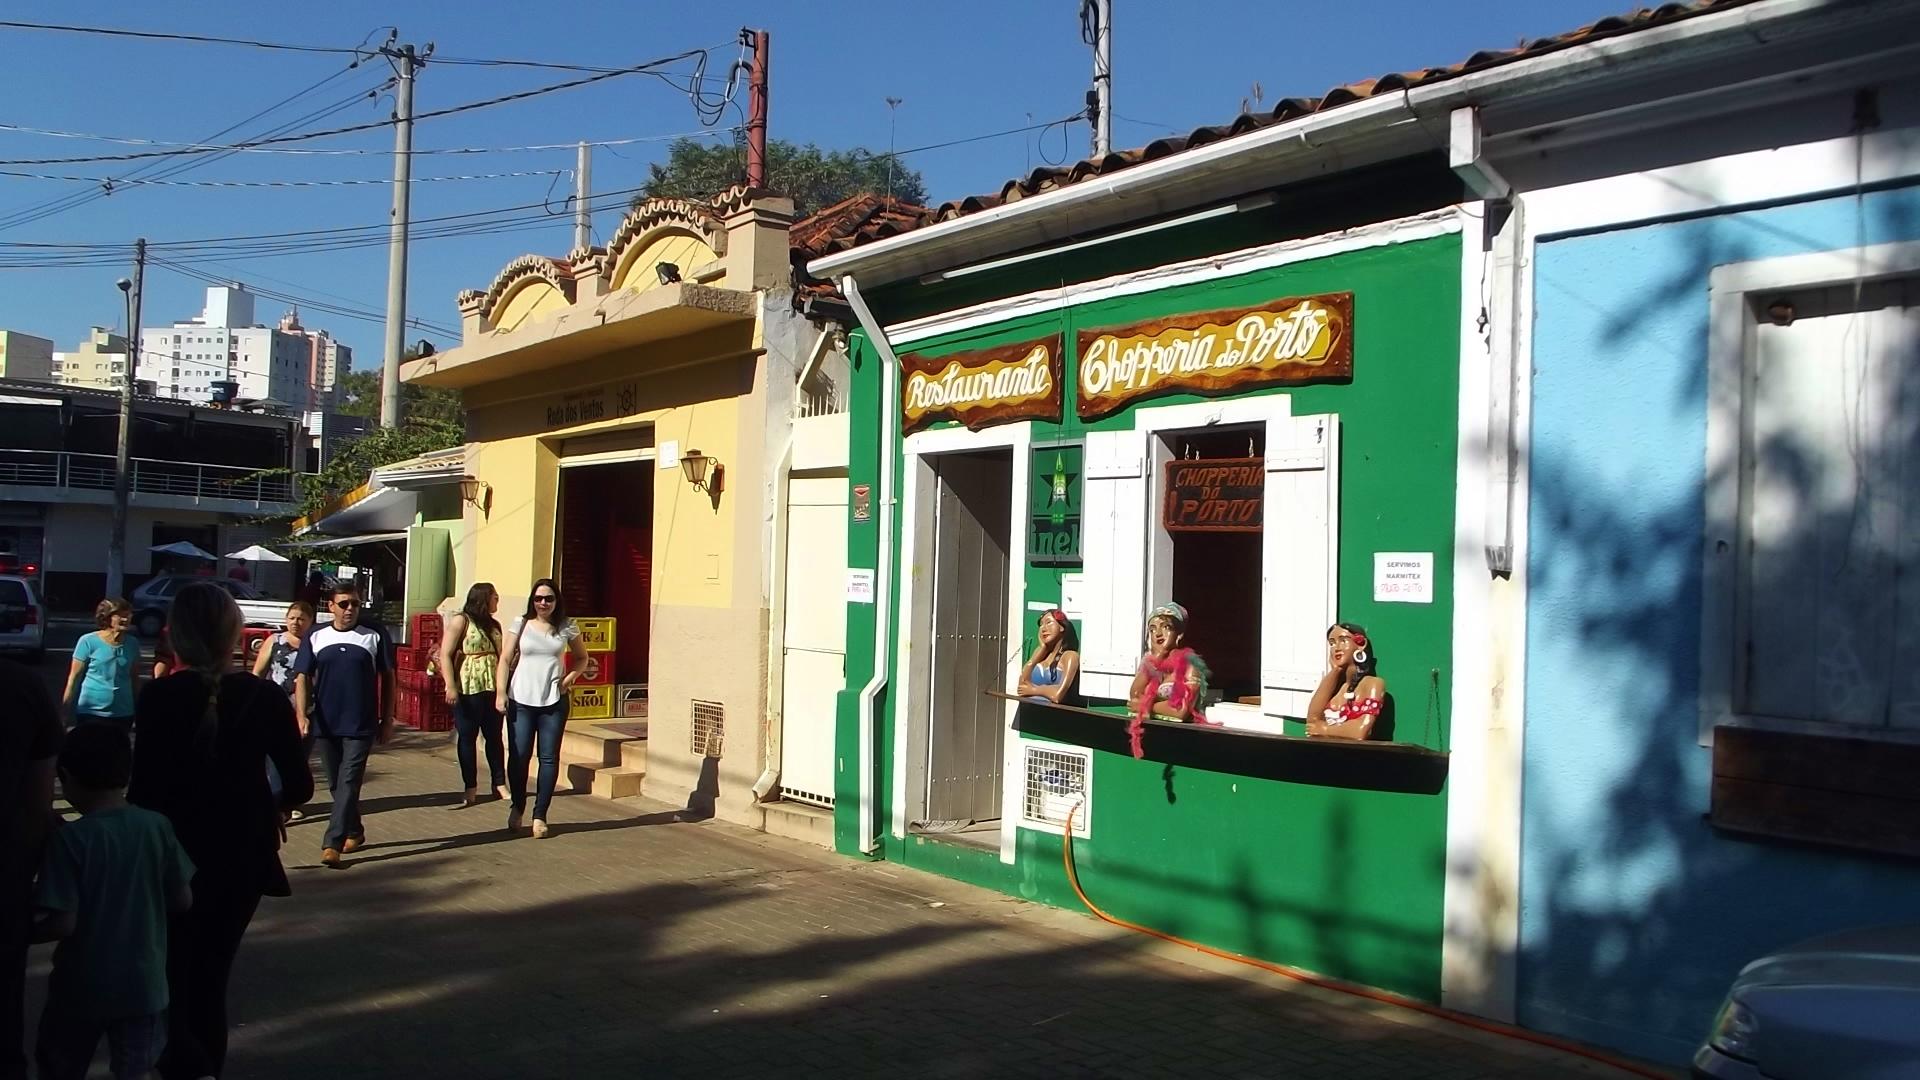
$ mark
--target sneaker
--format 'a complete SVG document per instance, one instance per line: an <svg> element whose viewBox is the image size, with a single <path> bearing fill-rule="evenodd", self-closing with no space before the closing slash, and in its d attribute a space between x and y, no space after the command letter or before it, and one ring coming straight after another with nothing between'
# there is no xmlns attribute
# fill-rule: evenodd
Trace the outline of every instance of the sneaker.
<svg viewBox="0 0 1920 1080"><path fill-rule="evenodd" d="M532 823L532 834L535 839L545 839L549 834L549 828L547 823L543 820L535 818Z"/></svg>
<svg viewBox="0 0 1920 1080"><path fill-rule="evenodd" d="M355 838L349 837L343 843L341 850L344 853L351 853L366 847L366 841L364 837Z"/></svg>
<svg viewBox="0 0 1920 1080"><path fill-rule="evenodd" d="M321 864L326 867L336 869L341 866L341 852L335 848L324 848L321 858Z"/></svg>

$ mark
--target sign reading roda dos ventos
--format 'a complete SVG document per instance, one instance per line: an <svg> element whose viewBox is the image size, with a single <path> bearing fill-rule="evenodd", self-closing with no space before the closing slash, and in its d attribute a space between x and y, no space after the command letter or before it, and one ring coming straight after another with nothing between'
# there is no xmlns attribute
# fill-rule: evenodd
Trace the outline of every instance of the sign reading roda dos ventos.
<svg viewBox="0 0 1920 1080"><path fill-rule="evenodd" d="M1256 532L1262 529L1265 491L1264 461L1263 457L1227 459L1180 459L1167 462L1166 498L1162 522L1168 532Z"/></svg>
<svg viewBox="0 0 1920 1080"><path fill-rule="evenodd" d="M1084 330L1078 334L1079 376L1078 415L1087 421L1109 415L1138 400L1174 393L1216 394L1244 388L1347 379L1353 375L1351 292L1282 299L1256 307L1207 312L1153 320L1124 327Z"/></svg>
<svg viewBox="0 0 1920 1080"><path fill-rule="evenodd" d="M903 432L909 434L939 421L957 421L972 429L1018 420L1034 419L1057 420L1061 418L1063 397L1060 380L1063 338L1057 334L1044 339L934 357L914 353L900 358L904 376L902 388Z"/></svg>

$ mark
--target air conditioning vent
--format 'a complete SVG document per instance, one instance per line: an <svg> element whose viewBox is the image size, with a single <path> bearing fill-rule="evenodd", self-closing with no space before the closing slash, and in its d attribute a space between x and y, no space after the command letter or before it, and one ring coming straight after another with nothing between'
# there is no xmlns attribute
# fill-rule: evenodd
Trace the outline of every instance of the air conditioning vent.
<svg viewBox="0 0 1920 1080"><path fill-rule="evenodd" d="M1020 744L1023 764L1024 787L1020 827L1063 835L1071 814L1074 837L1089 838L1092 813L1091 792L1091 751L1071 746L1022 740Z"/></svg>
<svg viewBox="0 0 1920 1080"><path fill-rule="evenodd" d="M724 740L724 707L721 703L695 700L692 704L692 717L690 751L695 757L718 758L722 756Z"/></svg>

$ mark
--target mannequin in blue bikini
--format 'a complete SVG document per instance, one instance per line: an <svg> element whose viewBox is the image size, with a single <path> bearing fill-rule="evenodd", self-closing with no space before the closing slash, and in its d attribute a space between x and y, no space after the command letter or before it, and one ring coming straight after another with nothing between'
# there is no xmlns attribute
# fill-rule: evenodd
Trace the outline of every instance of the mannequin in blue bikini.
<svg viewBox="0 0 1920 1080"><path fill-rule="evenodd" d="M1077 637L1071 622L1062 610L1054 609L1040 616L1037 633L1039 644L1022 671L1016 692L1020 696L1032 701L1056 704L1078 704L1077 683L1079 660Z"/></svg>

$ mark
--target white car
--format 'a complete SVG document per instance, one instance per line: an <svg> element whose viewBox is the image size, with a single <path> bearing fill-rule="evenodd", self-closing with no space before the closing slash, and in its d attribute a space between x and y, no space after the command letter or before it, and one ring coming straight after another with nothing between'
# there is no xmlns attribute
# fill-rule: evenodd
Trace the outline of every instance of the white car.
<svg viewBox="0 0 1920 1080"><path fill-rule="evenodd" d="M0 575L0 650L23 652L31 662L38 663L43 656L46 621L45 611L33 578L16 575Z"/></svg>
<svg viewBox="0 0 1920 1080"><path fill-rule="evenodd" d="M1706 1040L1693 1059L1693 1075L1704 1080L1913 1080L1920 1077L1920 924L1850 930L1804 942L1750 963L1736 978Z"/></svg>

